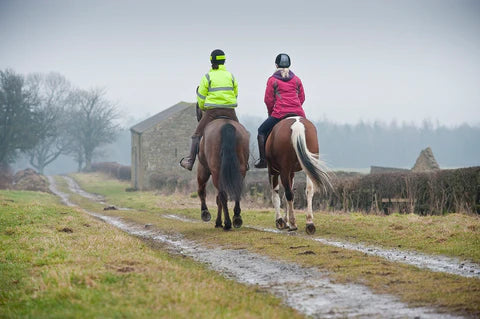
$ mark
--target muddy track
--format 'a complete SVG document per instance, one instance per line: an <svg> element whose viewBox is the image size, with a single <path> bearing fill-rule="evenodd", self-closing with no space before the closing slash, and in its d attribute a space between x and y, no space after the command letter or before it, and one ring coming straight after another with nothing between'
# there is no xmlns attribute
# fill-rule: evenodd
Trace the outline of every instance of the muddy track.
<svg viewBox="0 0 480 319"><path fill-rule="evenodd" d="M409 251L397 249L388 249L375 246L334 240L313 236L304 236L294 233L286 233L277 229L267 228L245 225L244 227L266 232L276 233L286 235L295 235L327 245L345 249L358 251L366 254L383 258L390 261L411 265L424 269L467 277L480 278L480 265L470 261L439 255L429 255L413 251ZM105 205L104 199L98 195L85 192L72 178L65 176L67 182L71 191L88 199L96 201ZM186 222L197 222L197 220L187 218L171 214L167 214L162 217L179 220ZM116 207L119 209L128 209L122 208Z"/></svg>
<svg viewBox="0 0 480 319"><path fill-rule="evenodd" d="M388 249L367 245L333 240L324 238L303 236L303 237L323 244L349 250L355 250L370 255L384 258L390 261L412 265L422 269L426 269L437 272L442 272L467 277L480 278L480 265L476 263L445 256L438 256L428 255L413 251L408 251L397 249ZM268 232L279 233L284 233L278 230L273 229L250 226L250 228Z"/></svg>
<svg viewBox="0 0 480 319"><path fill-rule="evenodd" d="M167 235L144 225L127 221L117 217L113 217L83 210L88 214L96 217L128 233L145 239L152 240L165 244L171 251L188 256L200 262L208 264L211 268L232 279L245 284L256 285L280 297L290 306L307 315L317 318L342 318L346 317L371 318L460 318L452 315L437 313L435 309L423 307L411 308L399 301L393 296L373 293L365 286L353 284L337 284L330 281L327 273L317 269L301 267L295 264L275 260L246 250L215 248L207 248L196 242L184 239L181 234L173 235ZM75 206L69 199L68 195L59 191L56 186L53 178L49 177L51 191L60 197L66 205ZM70 186L77 183L66 177L71 192L81 188ZM170 215L171 218L178 218L174 215ZM189 221L183 218L179 218L184 221Z"/></svg>
<svg viewBox="0 0 480 319"><path fill-rule="evenodd" d="M480 278L480 264L445 256L436 256L428 255L413 251L407 251L396 249L387 249L374 246L332 240L330 239L294 234L275 229L245 225L244 227L260 231L286 235L296 235L306 239L316 241L326 245L332 246L344 249L358 251L370 255L384 258L390 261L412 265L422 269L426 269L437 272L442 272L467 277ZM198 220L190 219L180 216L172 214L164 214L163 217L177 220L185 222L199 222Z"/></svg>

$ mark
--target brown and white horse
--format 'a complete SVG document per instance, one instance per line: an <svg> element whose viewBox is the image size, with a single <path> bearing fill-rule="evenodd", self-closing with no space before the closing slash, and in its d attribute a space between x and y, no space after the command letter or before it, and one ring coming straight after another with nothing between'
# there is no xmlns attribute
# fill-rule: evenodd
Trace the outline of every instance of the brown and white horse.
<svg viewBox="0 0 480 319"><path fill-rule="evenodd" d="M201 201L201 216L203 221L209 221L211 217L206 204L206 185L211 175L213 184L218 191L216 201L218 209L215 227L222 227L222 210L224 213L224 224L223 228L227 230L231 229L232 223L229 215L227 203L229 199L235 201L233 221L233 226L238 229L242 224L240 202L243 186L243 182L247 171L249 154L249 133L241 124L235 121L227 119L216 119L208 124L205 129L200 145L198 158L199 162L197 170L198 194Z"/></svg>
<svg viewBox="0 0 480 319"><path fill-rule="evenodd" d="M266 143L266 156L268 168L270 184L272 188L272 200L275 210L275 215L276 225L278 229L298 230L295 215L293 208L293 193L292 189L295 172L303 170L306 174L306 193L307 201L306 232L309 234L314 234L316 230L313 222L312 201L315 190L331 188L331 184L329 176L319 158L319 148L316 127L308 120L298 116L285 118L275 125L268 137ZM285 214L283 218L280 213L279 176L285 191Z"/></svg>

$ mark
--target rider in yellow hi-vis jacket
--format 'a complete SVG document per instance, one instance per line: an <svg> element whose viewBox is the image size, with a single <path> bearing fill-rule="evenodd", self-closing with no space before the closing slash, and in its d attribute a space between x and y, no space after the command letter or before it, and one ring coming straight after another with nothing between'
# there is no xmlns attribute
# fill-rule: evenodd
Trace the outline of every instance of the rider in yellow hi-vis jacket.
<svg viewBox="0 0 480 319"><path fill-rule="evenodd" d="M235 78L224 66L225 60L225 53L218 49L211 52L210 59L212 67L210 71L202 77L199 87L197 89L197 100L198 106L204 113L192 138L192 142L189 156L184 158L180 161L180 165L185 169L192 170L198 151L198 146L206 125L216 118L225 117L238 121L235 111L237 104L238 88L238 84Z"/></svg>
<svg viewBox="0 0 480 319"><path fill-rule="evenodd" d="M205 110L216 108L234 108L237 106L238 84L233 75L227 70L223 64L219 64L217 69L212 68L209 72L203 76L197 91L197 99L200 109ZM225 55L216 58L222 57L225 62Z"/></svg>

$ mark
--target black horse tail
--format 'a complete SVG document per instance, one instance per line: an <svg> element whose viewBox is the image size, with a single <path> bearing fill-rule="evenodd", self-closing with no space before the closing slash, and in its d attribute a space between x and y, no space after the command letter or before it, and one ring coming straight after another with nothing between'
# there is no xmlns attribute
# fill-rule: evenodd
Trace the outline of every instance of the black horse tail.
<svg viewBox="0 0 480 319"><path fill-rule="evenodd" d="M292 133L291 138L292 144L298 159L303 170L319 191L322 187L326 193L327 189L333 189L329 176L326 171L325 165L321 161L318 154L314 154L309 151L306 144L305 127L298 118L291 126Z"/></svg>
<svg viewBox="0 0 480 319"><path fill-rule="evenodd" d="M239 201L242 193L243 185L243 177L240 172L240 167L236 151L236 128L231 124L227 123L221 127L221 160L219 184L220 191L224 191L231 200Z"/></svg>

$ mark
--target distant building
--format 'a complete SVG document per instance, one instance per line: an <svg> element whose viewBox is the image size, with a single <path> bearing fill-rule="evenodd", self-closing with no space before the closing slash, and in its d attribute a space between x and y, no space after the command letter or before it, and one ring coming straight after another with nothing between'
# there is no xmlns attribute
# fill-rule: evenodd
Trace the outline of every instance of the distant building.
<svg viewBox="0 0 480 319"><path fill-rule="evenodd" d="M140 190L151 189L151 183L150 179L154 174L168 176L183 176L187 174L192 174L179 166L179 162L182 157L188 155L190 149L191 139L197 124L195 103L179 102L179 103L131 127L131 152L132 156L131 165L131 177L132 187Z"/></svg>

